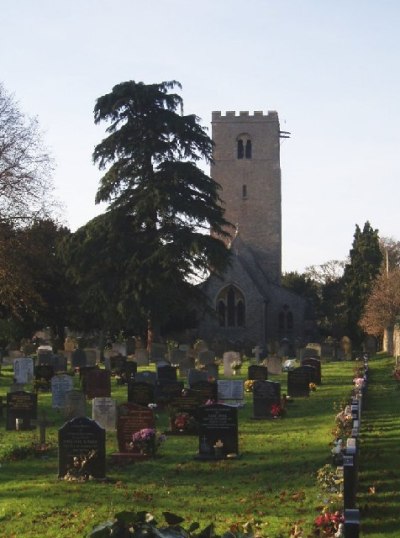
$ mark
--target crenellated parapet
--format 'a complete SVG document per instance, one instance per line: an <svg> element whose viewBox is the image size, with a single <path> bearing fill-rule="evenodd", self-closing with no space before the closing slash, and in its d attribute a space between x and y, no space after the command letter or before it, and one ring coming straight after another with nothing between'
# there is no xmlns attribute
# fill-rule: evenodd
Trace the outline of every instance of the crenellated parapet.
<svg viewBox="0 0 400 538"><path fill-rule="evenodd" d="M275 111L270 111L266 114L262 111L255 111L251 115L249 111L240 111L237 115L236 111L227 111L223 114L219 111L212 111L212 122L222 121L226 121L228 122L233 120L238 122L242 118L246 121L278 121L278 113Z"/></svg>

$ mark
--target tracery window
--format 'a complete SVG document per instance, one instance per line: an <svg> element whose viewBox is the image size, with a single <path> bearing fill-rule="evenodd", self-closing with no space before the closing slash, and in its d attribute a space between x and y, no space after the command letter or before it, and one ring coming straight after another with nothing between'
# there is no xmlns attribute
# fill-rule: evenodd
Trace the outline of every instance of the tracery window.
<svg viewBox="0 0 400 538"><path fill-rule="evenodd" d="M230 285L223 289L219 294L217 300L217 310L220 327L245 327L245 302L243 294L239 289L232 285Z"/></svg>

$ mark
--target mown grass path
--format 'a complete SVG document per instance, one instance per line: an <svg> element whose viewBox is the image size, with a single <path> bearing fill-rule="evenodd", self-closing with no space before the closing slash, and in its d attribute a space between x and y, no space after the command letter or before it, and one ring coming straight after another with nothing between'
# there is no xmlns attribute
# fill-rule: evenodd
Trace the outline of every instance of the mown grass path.
<svg viewBox="0 0 400 538"><path fill-rule="evenodd" d="M370 538L389 537L398 538L400 534L400 465L399 461L400 449L400 392L392 375L394 364L394 358L378 357L369 361L370 380L362 420L361 436L359 493L357 498L358 506L361 512L362 529L362 535Z"/></svg>

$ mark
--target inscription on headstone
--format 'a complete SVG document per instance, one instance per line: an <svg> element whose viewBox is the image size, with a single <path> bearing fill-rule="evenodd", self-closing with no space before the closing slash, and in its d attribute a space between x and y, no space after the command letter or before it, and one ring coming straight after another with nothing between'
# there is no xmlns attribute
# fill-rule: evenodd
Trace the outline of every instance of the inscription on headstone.
<svg viewBox="0 0 400 538"><path fill-rule="evenodd" d="M51 380L52 404L52 408L65 408L65 398L66 392L73 390L73 381L72 377L66 374L61 374L54 376Z"/></svg>
<svg viewBox="0 0 400 538"><path fill-rule="evenodd" d="M36 394L23 391L17 391L19 392L7 393L7 413L6 430L14 430L18 429L23 430L28 430L33 428L30 421L37 418L37 396Z"/></svg>
<svg viewBox="0 0 400 538"><path fill-rule="evenodd" d="M258 419L267 419L272 418L271 411L271 407L278 404L279 406L281 399L281 390L280 383L270 381L256 380L253 385L253 418Z"/></svg>
<svg viewBox="0 0 400 538"><path fill-rule="evenodd" d="M237 408L221 404L202 406L199 411L199 459L214 459L217 457L222 457L238 455L239 450L238 443L238 413Z"/></svg>
<svg viewBox="0 0 400 538"><path fill-rule="evenodd" d="M92 402L92 418L103 428L107 431L115 431L116 427L116 400L108 397L95 397Z"/></svg>

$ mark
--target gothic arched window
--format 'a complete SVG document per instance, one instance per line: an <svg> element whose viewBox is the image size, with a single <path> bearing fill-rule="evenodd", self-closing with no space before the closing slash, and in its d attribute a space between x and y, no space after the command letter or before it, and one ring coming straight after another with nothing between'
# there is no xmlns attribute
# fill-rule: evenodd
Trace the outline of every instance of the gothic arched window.
<svg viewBox="0 0 400 538"><path fill-rule="evenodd" d="M294 319L292 311L290 310L288 305L285 304L282 309L279 313L278 320L278 324L279 330L281 333L285 333L285 334L293 331L294 325Z"/></svg>
<svg viewBox="0 0 400 538"><path fill-rule="evenodd" d="M245 158L247 159L251 159L252 155L252 146L251 141L249 138L246 142L245 151Z"/></svg>
<svg viewBox="0 0 400 538"><path fill-rule="evenodd" d="M245 302L243 294L239 289L232 285L230 285L223 289L219 294L217 300L217 310L220 327L245 327Z"/></svg>

